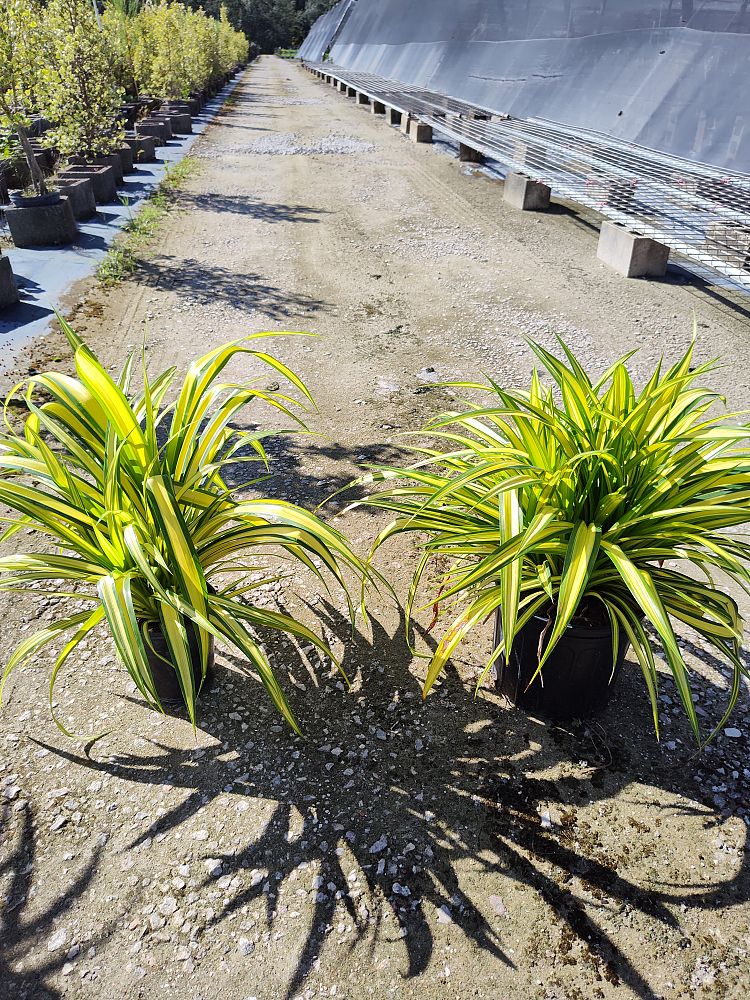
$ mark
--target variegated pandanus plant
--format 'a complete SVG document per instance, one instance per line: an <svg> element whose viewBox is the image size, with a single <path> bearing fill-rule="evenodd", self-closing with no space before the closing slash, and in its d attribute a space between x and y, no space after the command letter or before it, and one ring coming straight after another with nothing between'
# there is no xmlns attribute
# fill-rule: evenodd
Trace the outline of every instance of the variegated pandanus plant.
<svg viewBox="0 0 750 1000"><path fill-rule="evenodd" d="M463 638L491 615L498 614L502 637L486 666L508 660L521 632L535 617L547 620L540 642L534 643L535 681L583 606L598 606L611 628L613 663L622 640L630 641L644 676L658 736L658 672L645 624L649 622L658 636L695 737L702 741L687 667L674 628L676 622L693 628L733 669L726 711L714 732L724 724L735 705L747 672L741 658L742 623L736 601L723 589L721 578L750 591L750 544L736 530L750 521L750 428L722 410L723 398L702 385L714 363L693 366L693 346L667 371L660 364L638 392L626 365L632 353L617 361L595 382L562 341L562 360L537 344L530 345L551 378L547 385L535 369L528 390L505 389L494 383L449 383L451 389L480 391L486 398L432 419L422 430L429 446L414 449L420 460L406 468L376 467L366 480L383 484L362 503L394 513L396 518L376 539L374 551L396 535L416 534L422 552L409 593L407 612L413 612L425 573L432 564L439 570L437 587L425 596L452 619L430 660L423 692L428 692Z"/></svg>
<svg viewBox="0 0 750 1000"><path fill-rule="evenodd" d="M175 368L150 380L144 360L137 390L132 388L137 359L131 354L116 382L66 322L60 322L75 355L75 377L55 372L33 375L10 395L28 411L19 428L6 402L4 433L0 434L0 501L15 513L5 520L4 542L30 528L55 550L0 556L0 588L62 598L90 604L86 610L59 618L21 641L4 667L3 687L14 669L66 634L71 636L55 660L50 683L50 709L57 675L79 643L101 626L109 628L119 657L149 706L163 708L154 678L154 662L163 661L174 671L191 722L196 725L198 694L208 672L214 638L237 648L263 684L274 705L296 732L300 729L255 629L278 630L310 643L336 662L331 650L314 631L290 615L252 604L253 591L270 581L247 558L277 556L297 562L325 583L330 576L347 594L345 572L362 584L369 572L340 533L301 507L279 500L240 497L225 481L227 467L252 460L268 465L263 433L232 428L232 421L247 404L263 403L304 425L294 411L303 405L285 392L264 390L256 379L238 384L218 381L223 369L237 355L248 355L273 370L312 404L312 396L299 378L276 358L247 343L271 334L259 334L216 348L191 364L180 388L173 391ZM263 477L242 484L257 488Z"/></svg>

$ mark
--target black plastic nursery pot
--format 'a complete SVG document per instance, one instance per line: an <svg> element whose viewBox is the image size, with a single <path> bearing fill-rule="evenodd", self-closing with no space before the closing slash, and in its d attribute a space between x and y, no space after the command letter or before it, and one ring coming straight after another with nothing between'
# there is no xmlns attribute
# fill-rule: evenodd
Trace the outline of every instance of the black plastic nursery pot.
<svg viewBox="0 0 750 1000"><path fill-rule="evenodd" d="M149 637L153 650L145 643L147 657L158 696L163 705L170 708L183 707L185 703L179 683L176 669L171 661L166 639L158 626L151 624L149 631ZM202 675L197 637L191 632L189 642L192 669L196 690L200 688ZM213 682L214 672L215 646L213 636L209 636L209 652L207 674L200 693L207 691Z"/></svg>
<svg viewBox="0 0 750 1000"><path fill-rule="evenodd" d="M531 619L515 636L509 662L498 664L498 689L515 705L531 714L558 721L586 718L602 711L609 701L622 669L629 642L621 632L616 660L613 664L612 631L608 625L594 626L580 622L568 626L545 663L540 674L532 681L539 663L540 641L544 635L542 649L546 648L546 639L552 627L546 615L538 615ZM495 649L502 640L502 629L498 613L495 628Z"/></svg>

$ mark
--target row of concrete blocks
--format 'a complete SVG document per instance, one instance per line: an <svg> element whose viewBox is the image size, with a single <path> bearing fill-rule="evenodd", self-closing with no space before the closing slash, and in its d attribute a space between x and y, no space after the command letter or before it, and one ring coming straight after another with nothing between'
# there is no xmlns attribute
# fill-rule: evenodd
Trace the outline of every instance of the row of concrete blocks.
<svg viewBox="0 0 750 1000"><path fill-rule="evenodd" d="M662 277L666 272L669 255L669 247L620 225L604 220L601 227L597 250L597 258L625 277ZM340 92L354 99L358 105L370 106L372 114L385 116L388 124L396 126L415 143L430 143L434 140L432 126L381 102L320 70L314 70L315 75ZM524 211L544 211L550 208L551 187L520 173L509 173L505 180L503 199L509 206ZM459 159L463 162L483 163L485 158L481 152L466 144L459 143Z"/></svg>

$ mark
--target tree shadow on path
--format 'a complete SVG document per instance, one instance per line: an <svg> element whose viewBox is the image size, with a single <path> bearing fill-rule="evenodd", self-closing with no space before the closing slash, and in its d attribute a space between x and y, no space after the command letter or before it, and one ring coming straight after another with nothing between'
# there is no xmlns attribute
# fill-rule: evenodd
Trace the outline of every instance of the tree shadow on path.
<svg viewBox="0 0 750 1000"><path fill-rule="evenodd" d="M369 632L351 630L341 611L317 598L313 611L326 628L347 642L343 668L362 682L354 707L331 677L310 696L293 697L308 741L293 739L257 701L257 686L237 660L233 691L219 683L205 705L201 726L221 743L215 758L153 742L144 754L126 752L102 763L60 750L66 758L135 783L171 783L187 793L184 800L153 822L126 846L128 850L159 834L184 828L209 802L228 793L261 809L270 802L271 814L263 830L232 850L214 856L236 891L212 917L218 926L249 904L262 902L268 932L288 909L286 902L300 884L308 886L312 910L286 997L298 994L345 906L352 932L340 945L373 949L377 940L401 941L407 956L406 978L420 976L436 955L435 923L453 923L471 944L511 970L517 968L503 939L501 891L510 882L533 890L540 935L559 934L561 951L579 948L577 975L607 981L644 1000L656 1000L647 969L638 970L597 916L607 904L635 912L659 924L671 948L680 949L687 941L678 919L680 907L705 912L750 900L748 868L709 883L644 885L627 877L627 851L647 834L626 827L618 836L619 857L577 813L579 805L609 801L633 783L654 788L652 807L658 826L666 808L659 790L689 799L683 810L710 826L715 814L703 804L690 768L665 767L650 730L648 706L634 676L627 677L603 720L608 741L597 724L560 729L547 727L490 699L471 700L456 671L450 671L423 707L402 620L393 635L374 617ZM542 774L561 760L580 761L585 755L590 761L583 772L552 780ZM274 659L310 682L301 659L291 668L289 650L274 650L274 638L266 638ZM228 747L238 751L237 773L230 785L219 758ZM628 718L627 732L618 737L622 716ZM419 630L419 638L429 648L433 639ZM544 821L549 810L556 814L554 823Z"/></svg>
<svg viewBox="0 0 750 1000"><path fill-rule="evenodd" d="M231 195L215 193L204 193L198 194L186 192L180 195L180 206L196 210L222 214L225 213L243 215L262 222L273 223L289 222L316 223L320 221L319 217L329 213L325 211L298 204L293 205L270 203L248 195Z"/></svg>
<svg viewBox="0 0 750 1000"><path fill-rule="evenodd" d="M41 889L36 878L35 816L30 804L19 814L13 814L6 805L0 813L0 1000L61 1000L63 994L47 983L48 977L63 968L70 943L52 952L44 951L45 959L27 968L26 960L42 934L51 935L56 921L78 903L82 894L88 889L98 867L102 847L97 846L81 871L73 877L62 891L53 892L52 901L40 907L35 904L34 897ZM23 972L17 969L23 962Z"/></svg>
<svg viewBox="0 0 750 1000"><path fill-rule="evenodd" d="M190 258L180 258L167 255L160 255L146 260L139 260L135 281L156 289L170 291L205 304L216 302L244 309L257 311L272 319L283 319L329 308L323 300L300 293L290 292L271 283L265 276L252 272L239 272L230 268Z"/></svg>

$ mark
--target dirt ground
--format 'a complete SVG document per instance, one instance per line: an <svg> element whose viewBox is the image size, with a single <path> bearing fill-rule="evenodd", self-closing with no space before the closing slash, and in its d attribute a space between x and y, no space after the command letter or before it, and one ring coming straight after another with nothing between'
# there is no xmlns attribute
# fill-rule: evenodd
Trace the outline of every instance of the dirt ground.
<svg viewBox="0 0 750 1000"><path fill-rule="evenodd" d="M0 998L184 998L193 1000L416 998L559 1000L745 997L750 986L750 876L748 862L750 712L746 693L728 734L697 756L666 676L662 687L662 742L655 742L644 685L631 662L606 714L586 725L549 726L505 705L492 689L472 698L473 681L491 645L490 625L465 645L436 694L420 702L424 662L409 653L402 618L388 598L374 599L371 625L349 632L341 601L298 579L267 593L320 628L343 650L352 691L291 642L268 643L307 736L299 740L280 724L237 656L221 651L219 681L205 699L197 736L184 719L154 716L138 699L105 634L78 652L55 693L61 719L77 732L112 731L87 755L48 719L47 686L51 654L13 678L0 722ZM558 332L596 369L636 345L635 371L645 374L663 351L671 359L688 344L695 320L700 359L720 354L727 362L714 379L734 410L750 406L748 308L725 293L672 273L666 282L626 281L595 261L596 233L589 220L563 205L540 217L504 209L501 183L458 163L443 147L418 146L294 66L266 57L250 69L232 101L196 148L201 167L134 278L114 290L79 288L70 303L75 327L113 368L146 337L153 372L242 334L262 330L309 330L320 338L277 340L268 347L306 379L320 407L308 420L317 437L279 437L269 492L312 507L351 480L363 463L403 458L401 431L413 429L451 401L432 381L488 375L515 384L529 379L528 335L550 346ZM716 718L728 681L721 665L686 633L682 642L695 673L703 722ZM54 604L3 596L3 649L55 612ZM343 500L323 508L364 553L384 519L345 509ZM54 334L12 361L8 379L67 358ZM402 595L415 557L412 549L396 544L379 564ZM411 636L423 652L435 643L419 618Z"/></svg>

